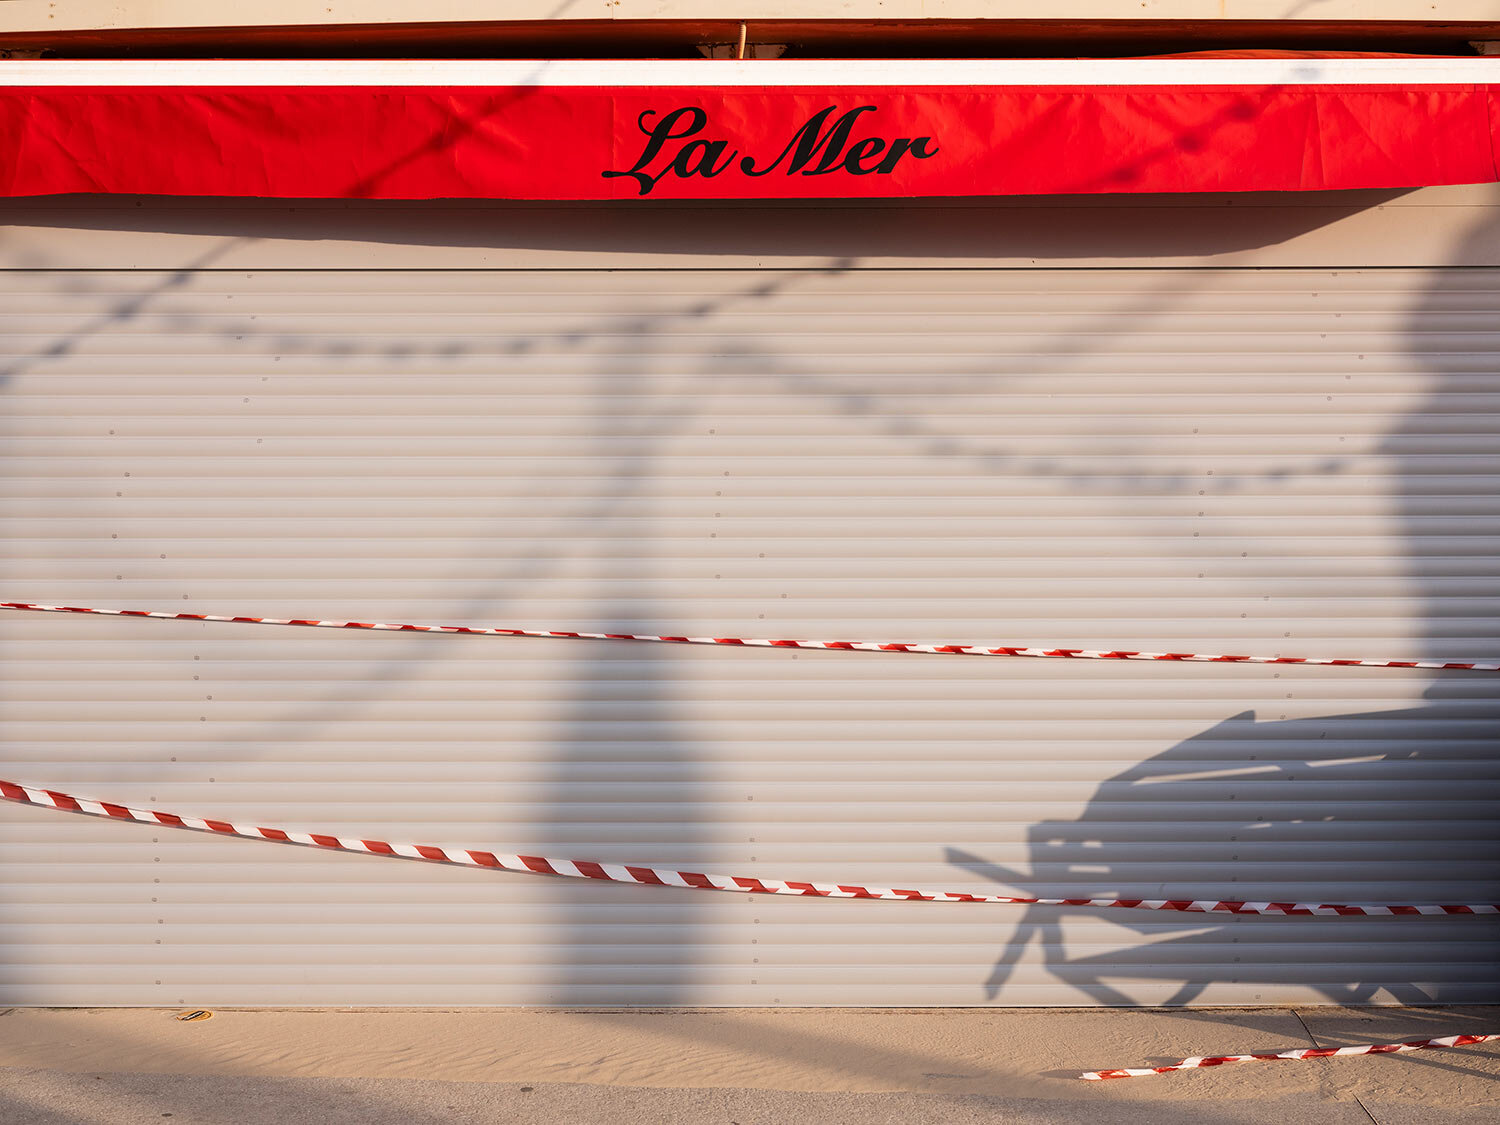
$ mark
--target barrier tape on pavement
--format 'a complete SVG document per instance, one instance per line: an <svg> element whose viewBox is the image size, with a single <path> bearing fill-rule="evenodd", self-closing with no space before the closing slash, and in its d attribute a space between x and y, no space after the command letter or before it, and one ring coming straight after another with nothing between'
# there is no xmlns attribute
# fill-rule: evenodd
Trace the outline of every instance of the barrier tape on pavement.
<svg viewBox="0 0 1500 1125"><path fill-rule="evenodd" d="M0 609L122 617L321 628L416 632L513 637L627 641L693 645L924 654L1104 660L1396 668L1437 670L1500 671L1500 663L1487 662L1299 657L1085 649L890 642L659 635L447 625L390 623L313 619L295 619L69 606L21 602L0 602Z"/></svg>
<svg viewBox="0 0 1500 1125"><path fill-rule="evenodd" d="M1117 1069L1087 1072L1080 1075L1081 1079L1093 1081L1121 1078L1147 1076L1183 1070L1212 1067L1236 1063L1261 1061L1296 1060L1346 1056L1405 1053L1419 1050L1458 1047L1500 1040L1500 1034L1481 1034L1477 1035L1462 1035L1386 1044L1372 1044L1334 1048L1309 1048L1270 1053L1188 1058L1175 1063L1156 1067Z"/></svg>
<svg viewBox="0 0 1500 1125"><path fill-rule="evenodd" d="M354 852L535 874L564 876L631 884L827 898L955 902L1041 906L1106 907L1180 912L1302 916L1315 915L1455 915L1500 914L1500 904L1442 905L1340 904L1220 900L1057 898L995 895L953 891L889 888L717 875L659 867L496 853L460 847L388 842L259 826L244 826L224 821L135 808L0 780L0 796L12 801L106 818L135 821L240 837Z"/></svg>

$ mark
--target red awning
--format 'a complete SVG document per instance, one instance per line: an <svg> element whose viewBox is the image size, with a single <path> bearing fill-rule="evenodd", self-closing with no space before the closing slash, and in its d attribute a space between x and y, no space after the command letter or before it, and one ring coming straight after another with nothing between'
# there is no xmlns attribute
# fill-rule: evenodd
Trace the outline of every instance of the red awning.
<svg viewBox="0 0 1500 1125"><path fill-rule="evenodd" d="M1269 57L1108 60L608 61L13 61L0 63L0 196L83 192L300 198L689 199L968 196L1066 193L1327 190L1496 181L1500 58Z"/></svg>

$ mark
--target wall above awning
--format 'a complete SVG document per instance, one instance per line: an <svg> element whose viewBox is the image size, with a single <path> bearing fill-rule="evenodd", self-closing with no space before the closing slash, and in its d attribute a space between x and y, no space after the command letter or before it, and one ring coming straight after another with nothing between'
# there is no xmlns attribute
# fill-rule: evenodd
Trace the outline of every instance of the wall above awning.
<svg viewBox="0 0 1500 1125"><path fill-rule="evenodd" d="M941 197L1124 192L1299 191L1488 182L1498 180L1500 58L1385 58L1277 57L1081 60L615 61L50 61L0 63L0 195L25 196L80 192L292 198L479 198L531 200Z"/></svg>

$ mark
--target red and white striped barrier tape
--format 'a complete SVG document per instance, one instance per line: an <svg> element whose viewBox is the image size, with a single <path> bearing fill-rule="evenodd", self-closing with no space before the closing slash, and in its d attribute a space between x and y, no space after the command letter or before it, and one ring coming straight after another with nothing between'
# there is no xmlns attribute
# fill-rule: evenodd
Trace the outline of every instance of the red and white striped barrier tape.
<svg viewBox="0 0 1500 1125"><path fill-rule="evenodd" d="M534 638L608 640L715 646L954 655L1075 659L1397 668L1439 670L1500 671L1500 662L1325 658L1084 649L888 642L659 635L447 625L391 623L312 619L293 619L82 607L19 602L0 602L0 609L189 621L385 631L398 631Z"/></svg>
<svg viewBox="0 0 1500 1125"><path fill-rule="evenodd" d="M1500 904L1464 905L1355 905L1220 901L1105 899L1058 899L885 888L711 875L673 869L503 854L446 846L403 844L257 826L247 826L100 801L0 780L0 796L12 801L107 818L127 820L233 836L346 851L519 872L694 889L853 899L887 899L1028 905L1118 907L1208 913L1315 915L1500 914ZM1094 1071L1081 1074L1082 1080L1099 1080L1144 1076L1237 1063L1393 1053L1462 1046L1500 1040L1500 1034L1450 1036L1426 1040L1332 1048L1306 1048L1281 1052L1188 1058L1165 1066Z"/></svg>
<svg viewBox="0 0 1500 1125"><path fill-rule="evenodd" d="M1117 1069L1086 1072L1080 1075L1082 1079L1091 1081L1155 1075L1177 1071L1257 1061L1298 1060L1348 1056L1404 1053L1420 1050L1459 1047L1500 1040L1500 1034L1480 1034L1476 1035L1462 1035L1386 1044L1371 1044L1334 1048L1308 1048L1272 1053L1187 1058L1172 1064L1155 1067Z"/></svg>
<svg viewBox="0 0 1500 1125"><path fill-rule="evenodd" d="M255 826L131 807L0 780L0 796L12 801L106 818L128 820L247 838L354 852L535 874L564 876L631 884L812 897L1005 904L1013 905L1128 908L1178 912L1300 916L1319 915L1459 915L1500 914L1500 904L1440 905L1335 904L1229 900L1058 898L995 895L953 891L889 888L717 875L660 867L496 853L460 847L399 843Z"/></svg>

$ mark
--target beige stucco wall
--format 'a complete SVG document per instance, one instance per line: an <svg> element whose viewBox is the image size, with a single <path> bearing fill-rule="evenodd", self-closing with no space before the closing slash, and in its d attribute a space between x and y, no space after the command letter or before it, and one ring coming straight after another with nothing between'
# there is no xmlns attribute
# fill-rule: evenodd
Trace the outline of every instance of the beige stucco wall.
<svg viewBox="0 0 1500 1125"><path fill-rule="evenodd" d="M1351 21L1483 21L1500 19L1500 0L1134 0L1012 0L1001 7L990 0L746 0L731 11L712 0L512 0L501 7L488 0L451 0L417 9L399 0L267 0L252 6L218 0L75 0L63 5L51 0L12 0L0 5L0 33L102 29L365 24L460 21L616 20L809 20L832 19L869 20L961 19L968 20L1118 20L1123 19Z"/></svg>
<svg viewBox="0 0 1500 1125"><path fill-rule="evenodd" d="M1404 191L1023 197L977 200L797 203L617 205L178 199L166 210L144 200L74 197L0 201L0 268L45 268L88 262L93 269L245 268L474 268L681 267L701 265L708 250L726 266L791 268L826 265L857 251L864 266L949 266L960 263L1019 268L1038 266L1277 267L1425 267L1441 261L1500 267L1500 185L1468 185Z"/></svg>

